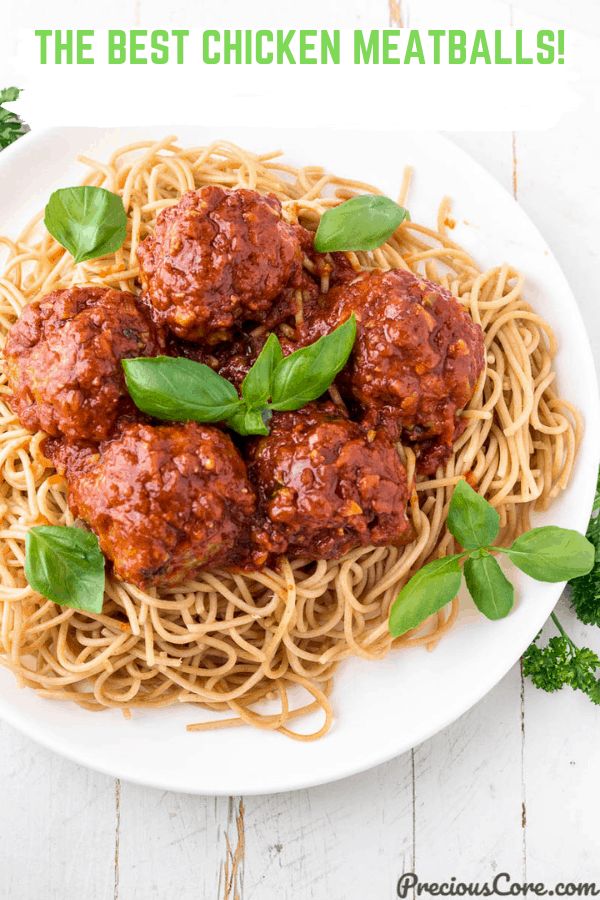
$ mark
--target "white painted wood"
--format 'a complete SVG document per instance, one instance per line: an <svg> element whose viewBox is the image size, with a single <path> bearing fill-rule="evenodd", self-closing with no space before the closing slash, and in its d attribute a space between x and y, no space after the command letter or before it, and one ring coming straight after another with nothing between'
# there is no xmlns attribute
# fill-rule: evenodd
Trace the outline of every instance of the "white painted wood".
<svg viewBox="0 0 600 900"><path fill-rule="evenodd" d="M412 868L413 831L413 791L411 753L409 753L371 771L330 785L281 795L246 798L246 833L245 900L278 900L282 897L300 897L304 900L393 897L398 876Z"/></svg>
<svg viewBox="0 0 600 900"><path fill-rule="evenodd" d="M50 752L21 735L4 722L0 724L0 898L15 900L113 900L115 893L115 848L116 812L114 779L83 768Z"/></svg>
<svg viewBox="0 0 600 900"><path fill-rule="evenodd" d="M509 872L514 880L520 880L523 869L523 837L521 823L523 792L521 769L522 740L520 706L520 672L514 667L494 690L455 724L415 749L416 837L416 872L422 882L449 882L453 875L460 881L491 881L497 872Z"/></svg>
<svg viewBox="0 0 600 900"><path fill-rule="evenodd" d="M219 877L223 875L227 849L225 836L227 832L235 847L235 812L239 805L226 798L208 798L160 791L120 782L120 828L118 870L118 897L124 900L164 900L171 897L181 900L219 897ZM203 765L199 755L198 764Z"/></svg>
<svg viewBox="0 0 600 900"><path fill-rule="evenodd" d="M600 828L598 824L598 811L600 807L600 709L581 694L568 688L553 694L544 693L525 681L525 704L526 736L523 769L526 799L527 880L542 880L551 888L555 882L594 882L600 891L600 876L598 864L600 849ZM582 625L576 618L568 602L562 599L557 608L557 617L573 641L579 646L588 646L600 655L600 630ZM542 645L559 633L551 621L544 628L540 641Z"/></svg>

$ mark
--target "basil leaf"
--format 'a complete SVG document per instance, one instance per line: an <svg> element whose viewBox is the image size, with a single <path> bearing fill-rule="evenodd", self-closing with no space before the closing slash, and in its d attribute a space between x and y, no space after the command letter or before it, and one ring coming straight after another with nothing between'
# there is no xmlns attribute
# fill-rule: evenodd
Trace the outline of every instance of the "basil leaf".
<svg viewBox="0 0 600 900"><path fill-rule="evenodd" d="M242 436L246 436L259 434L264 435L269 435L269 430L265 420L267 411L256 409L249 410L243 406L225 421L227 426L234 430Z"/></svg>
<svg viewBox="0 0 600 900"><path fill-rule="evenodd" d="M226 419L243 405L234 386L216 373L209 366L181 357L177 358L159 356L148 358L143 357L122 360L128 390L137 407L148 414L160 419L179 421L217 422Z"/></svg>
<svg viewBox="0 0 600 900"><path fill-rule="evenodd" d="M408 214L406 210L387 197L378 195L360 195L326 211L321 218L315 237L314 246L318 252L359 250L365 251L380 247L396 230Z"/></svg>
<svg viewBox="0 0 600 900"><path fill-rule="evenodd" d="M594 565L595 554L594 545L578 532L554 526L543 526L529 531L518 537L510 548L500 548L519 569L538 581L555 583L568 580L588 573Z"/></svg>
<svg viewBox="0 0 600 900"><path fill-rule="evenodd" d="M295 410L316 399L324 393L347 362L354 344L356 333L356 321L354 312L348 320L329 334L322 337L312 344L293 352L278 364L272 377L272 397L271 408L275 410Z"/></svg>
<svg viewBox="0 0 600 900"><path fill-rule="evenodd" d="M44 223L49 233L64 247L70 252L76 263L97 258L113 252L121 247L126 237L127 218L121 198L117 195L103 188L91 186L76 186L58 190L52 193L45 209Z"/></svg>
<svg viewBox="0 0 600 900"><path fill-rule="evenodd" d="M476 553L467 558L463 569L467 588L477 607L488 619L495 620L506 617L514 605L514 590L513 586L504 574L496 559L486 551L481 551L480 555Z"/></svg>
<svg viewBox="0 0 600 900"><path fill-rule="evenodd" d="M417 572L401 590L392 607L389 622L389 630L394 637L398 637L410 629L415 628L429 616L437 612L454 599L460 588L462 580L462 573L459 563L464 554L448 556L432 561Z"/></svg>
<svg viewBox="0 0 600 900"><path fill-rule="evenodd" d="M461 480L456 484L450 501L446 527L465 549L472 550L492 544L499 532L500 517L497 511L465 481Z"/></svg>
<svg viewBox="0 0 600 900"><path fill-rule="evenodd" d="M105 581L105 561L95 534L74 527L58 526L36 526L29 530L26 536L25 574L30 586L50 600L58 604L95 613L102 612Z"/></svg>
<svg viewBox="0 0 600 900"><path fill-rule="evenodd" d="M244 379L241 388L242 396L250 406L264 406L271 396L271 384L274 371L283 358L280 342L275 334L270 334L260 354Z"/></svg>

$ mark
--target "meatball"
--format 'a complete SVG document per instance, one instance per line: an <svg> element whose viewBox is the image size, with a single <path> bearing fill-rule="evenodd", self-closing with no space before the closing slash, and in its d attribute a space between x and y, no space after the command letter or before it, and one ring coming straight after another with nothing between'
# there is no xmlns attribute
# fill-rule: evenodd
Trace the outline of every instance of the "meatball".
<svg viewBox="0 0 600 900"><path fill-rule="evenodd" d="M406 441L423 442L419 470L431 472L450 455L453 442L466 427L466 421L456 417L472 397L477 380L484 370L484 343L482 330L446 289L404 270L394 270L372 274L364 274L348 285L336 287L327 296L321 310L313 314L304 325L303 342L311 342L344 322L354 311L357 321L357 338L351 359L339 382L342 392L357 402L365 413L364 424L368 426L383 422L394 439L401 434Z"/></svg>
<svg viewBox="0 0 600 900"><path fill-rule="evenodd" d="M245 320L260 320L293 276L301 272L302 256L299 240L293 228L282 220L281 204L277 198L246 189L229 190L216 186L186 193L176 206L163 210L159 215L154 233L143 241L137 249L141 282L161 321L181 339L214 343L230 338L234 323Z"/></svg>
<svg viewBox="0 0 600 900"><path fill-rule="evenodd" d="M348 420L333 403L311 404L295 412L276 412L271 420L269 436L253 441L249 450L248 473L258 490L259 510L264 522L255 529L254 540L271 551L298 557L334 559L358 546L406 543L411 537L411 527L406 515L408 492L406 472L390 439L380 431L372 430L365 434L357 424Z"/></svg>
<svg viewBox="0 0 600 900"><path fill-rule="evenodd" d="M108 438L117 416L133 404L127 392L121 359L141 356L155 356L165 352L165 338L162 328L153 322L150 309L131 293L97 287L74 287L50 293L40 301L27 306L10 330L5 349L8 379L13 395L11 406L23 425L32 431L41 429L54 436L62 435L72 440L103 440Z"/></svg>
<svg viewBox="0 0 600 900"><path fill-rule="evenodd" d="M73 513L86 521L97 535L103 552L113 562L116 575L143 588L180 583L206 565L235 565L249 546L250 522L256 506L255 492L247 477L244 463L229 437L219 429L194 423L154 426L126 423L117 437L100 445L99 452L64 444L56 449L54 460L57 467L68 478L70 507Z"/></svg>

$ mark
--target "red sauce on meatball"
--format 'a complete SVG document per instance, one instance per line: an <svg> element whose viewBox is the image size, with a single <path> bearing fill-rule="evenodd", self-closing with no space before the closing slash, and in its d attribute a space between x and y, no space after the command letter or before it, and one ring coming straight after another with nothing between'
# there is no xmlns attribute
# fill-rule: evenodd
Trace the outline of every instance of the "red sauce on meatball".
<svg viewBox="0 0 600 900"><path fill-rule="evenodd" d="M137 249L141 282L161 321L181 339L213 343L229 338L233 325L244 320L261 320L293 276L299 273L302 263L300 244L294 228L283 221L281 204L277 198L246 189L228 190L214 185L186 193L176 206L163 210L159 215L154 233L143 241Z"/></svg>
<svg viewBox="0 0 600 900"><path fill-rule="evenodd" d="M245 464L228 435L217 428L194 423L151 426L126 422L113 440L102 443L98 449L63 444L53 448L55 464L68 478L70 507L73 513L86 521L97 535L103 552L112 561L116 575L143 588L153 585L178 584L206 565L239 565L250 542L250 525L256 504L255 492L247 477Z"/></svg>
<svg viewBox="0 0 600 900"><path fill-rule="evenodd" d="M405 270L358 274L348 254L316 254L313 233L283 221L280 201L249 190L210 186L185 194L179 203L159 214L155 232L138 247L143 296L96 287L79 287L58 291L27 307L11 330L5 351L13 408L26 427L48 432L43 449L69 481L69 505L94 531L117 576L142 587L178 584L207 566L258 569L284 552L295 558L336 559L355 547L405 544L414 537L406 512L410 486L394 441L412 442L421 472L432 473L447 460L467 421L458 415L471 398L484 366L483 334L456 299L445 289ZM337 380L351 413L323 400L293 412L275 412L268 437L232 440L222 428L193 423L155 424L135 408L127 395L121 359L166 353L206 363L238 387L272 331L279 335L284 355L323 336L347 320L354 311L358 334L350 360Z"/></svg>
<svg viewBox="0 0 600 900"><path fill-rule="evenodd" d="M405 470L389 437L380 431L372 430L365 434L357 424L349 420L331 403L309 404L298 411L275 413L270 421L270 435L250 443L248 469L250 478L257 485L262 525L255 530L254 539L272 551L307 558L338 558L353 547L408 542L412 529L406 516L408 489Z"/></svg>
<svg viewBox="0 0 600 900"><path fill-rule="evenodd" d="M156 356L165 352L165 336L161 327L153 323L150 307L130 293L98 287L74 287L51 293L38 302L27 305L10 331L5 348L8 380L13 393L10 403L23 425L31 431L41 429L54 436L63 435L70 439L104 440L108 437L119 414L132 405L126 387L121 359L143 356Z"/></svg>
<svg viewBox="0 0 600 900"><path fill-rule="evenodd" d="M393 270L387 272L361 275L352 282L333 289L303 326L303 343L311 343L347 320L354 311L357 321L357 337L351 359L340 379L340 390L358 403L365 414L364 425L384 424L394 439L402 434L404 440L419 442L428 441L428 453L420 458L420 471L432 472L450 456L453 442L466 426L466 420L457 419L457 415L471 399L478 378L484 370L484 343L481 328L473 323L468 313L447 290L407 271Z"/></svg>

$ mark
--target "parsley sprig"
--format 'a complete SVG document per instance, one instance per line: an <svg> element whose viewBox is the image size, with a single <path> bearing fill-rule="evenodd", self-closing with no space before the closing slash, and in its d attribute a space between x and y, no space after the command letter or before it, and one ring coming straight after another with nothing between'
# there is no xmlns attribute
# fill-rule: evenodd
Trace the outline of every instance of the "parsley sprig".
<svg viewBox="0 0 600 900"><path fill-rule="evenodd" d="M600 681L596 679L595 672L600 666L600 661L596 653L589 649L577 647L567 634L553 612L551 617L561 635L551 638L547 646L543 648L537 647L537 642L540 632L523 656L523 674L530 677L535 686L548 692L553 692L567 686L575 690L580 690L587 694L594 703L600 705Z"/></svg>
<svg viewBox="0 0 600 900"><path fill-rule="evenodd" d="M13 86L0 91L0 149L4 149L18 139L25 131L24 126L17 115L13 111L3 108L5 103L10 103L17 100L22 90Z"/></svg>

